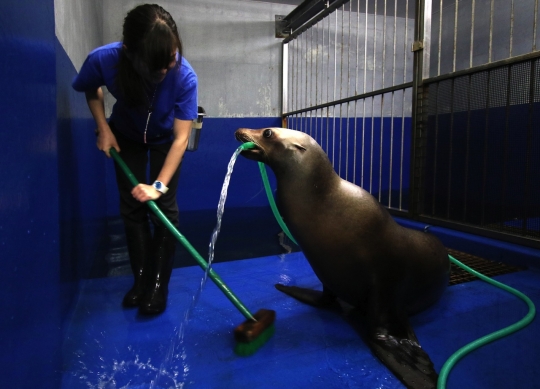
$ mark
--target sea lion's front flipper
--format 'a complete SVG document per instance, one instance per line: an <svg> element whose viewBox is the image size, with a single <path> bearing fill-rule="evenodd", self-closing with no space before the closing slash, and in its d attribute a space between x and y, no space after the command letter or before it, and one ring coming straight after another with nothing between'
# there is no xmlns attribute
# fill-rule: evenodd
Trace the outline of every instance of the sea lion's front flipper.
<svg viewBox="0 0 540 389"><path fill-rule="evenodd" d="M392 328L375 327L370 329L365 324L364 319L356 309L348 314L347 318L351 325L359 332L366 343L372 351L405 386L410 389L434 389L437 385L438 375L429 356L421 347L412 328L405 317L392 321Z"/></svg>
<svg viewBox="0 0 540 389"><path fill-rule="evenodd" d="M325 288L323 286L323 291L321 291L293 286L287 286L280 284L275 284L276 289L302 302L312 306L320 308L334 309L340 307L338 302L335 296Z"/></svg>

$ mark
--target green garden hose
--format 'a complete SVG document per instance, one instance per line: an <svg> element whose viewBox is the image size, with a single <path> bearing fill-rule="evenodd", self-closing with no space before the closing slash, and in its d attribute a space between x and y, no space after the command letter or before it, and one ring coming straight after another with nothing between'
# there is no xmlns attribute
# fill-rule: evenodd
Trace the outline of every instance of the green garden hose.
<svg viewBox="0 0 540 389"><path fill-rule="evenodd" d="M298 245L296 241L293 237L280 215L275 202L270 185L268 177L266 170L265 164L261 162L258 162L259 167L265 190L267 197L273 213L279 225L291 241ZM255 143L251 142L245 142L240 146L243 150L247 150L255 147Z"/></svg>
<svg viewBox="0 0 540 389"><path fill-rule="evenodd" d="M509 326L478 339L464 346L450 356L441 369L439 376L437 388L442 389L446 387L446 382L450 371L459 360L469 353L482 346L518 331L531 323L535 316L535 305L528 297L519 291L484 275L465 265L450 255L449 256L451 262L460 267L484 281L502 289L516 296L521 299L527 304L529 311L526 316L519 321Z"/></svg>
<svg viewBox="0 0 540 389"><path fill-rule="evenodd" d="M468 344L457 351L447 360L440 371L437 388L442 389L446 388L446 382L450 371L457 362L466 355L471 352L486 344L516 332L531 323L535 316L535 307L533 302L525 295L517 290L484 275L465 265L450 255L449 256L450 261L460 267L484 281L502 289L522 299L529 306L529 311L525 317L514 324L480 338ZM267 196L274 215L279 224L290 239L296 244L296 242L290 233L279 213L276 206L269 183L264 164L259 162L260 169ZM249 149L255 145L251 142L243 143L244 149Z"/></svg>
<svg viewBox="0 0 540 389"><path fill-rule="evenodd" d="M248 310L225 284L213 269L208 270L208 264L189 242L176 228L168 219L159 208L154 201L150 200L146 202L146 203L152 211L170 231L175 237L188 251L202 268L207 271L209 276L216 285L242 314L243 314L246 319L255 320L252 315ZM110 154L126 175L133 186L139 185L139 183L133 174L114 148L110 148Z"/></svg>
<svg viewBox="0 0 540 389"><path fill-rule="evenodd" d="M288 237L291 241L298 245L298 244L290 232L279 213L271 190L265 165L261 162L258 162L265 189L271 208L276 219L278 223Z"/></svg>

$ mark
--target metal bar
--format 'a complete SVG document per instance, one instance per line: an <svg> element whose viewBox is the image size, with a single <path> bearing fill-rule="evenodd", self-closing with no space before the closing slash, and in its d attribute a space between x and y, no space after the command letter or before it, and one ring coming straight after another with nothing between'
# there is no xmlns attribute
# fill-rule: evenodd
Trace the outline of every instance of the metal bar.
<svg viewBox="0 0 540 389"><path fill-rule="evenodd" d="M284 43L295 38L301 34L315 24L326 17L344 4L350 1L348 0L335 0L330 4L321 12L306 23L301 26L294 31L289 37L285 38ZM320 0L321 2L324 0Z"/></svg>
<svg viewBox="0 0 540 389"><path fill-rule="evenodd" d="M530 184L531 186L530 174L532 170L530 164L532 152L533 154L532 139L534 130L533 129L533 116L535 111L534 107L536 83L536 72L537 60L531 62L530 80L529 97L529 106L527 130L527 144L525 168L525 182L523 206L523 216L522 233L525 237L528 231L527 224L528 217L530 214L528 211L531 201Z"/></svg>
<svg viewBox="0 0 540 389"><path fill-rule="evenodd" d="M443 80L455 78L488 70L518 63L533 59L540 57L540 51L530 53L506 59L493 62L475 67L471 69L466 69L427 79L422 80L424 84L430 84L435 82L439 82Z"/></svg>
<svg viewBox="0 0 540 389"><path fill-rule="evenodd" d="M381 95L381 99L380 122L381 120L380 129L380 137L379 160L379 202L383 201L382 200L382 185L383 163L383 148L384 126L384 100L385 94Z"/></svg>
<svg viewBox="0 0 540 389"><path fill-rule="evenodd" d="M368 10L369 0L366 0L365 4L364 39L364 66L363 89L363 94L367 93L366 92L367 82L367 47L368 25ZM364 187L364 174L365 152L365 140L366 118L366 98L363 98L363 114L362 137L361 165L361 187Z"/></svg>
<svg viewBox="0 0 540 389"><path fill-rule="evenodd" d="M390 145L389 168L389 186L388 207L390 207L392 203L392 189L393 167L393 152L394 130L394 104L395 92L391 92L391 107L390 118L391 122L390 135ZM395 86L396 64L397 53L396 50L397 24L397 0L394 0L394 12L393 35L393 52L392 75L392 86Z"/></svg>
<svg viewBox="0 0 540 389"><path fill-rule="evenodd" d="M382 80L381 87L383 88L385 87L385 83L386 51L386 42L387 20L387 0L384 0L383 15L383 40L382 47L383 45L382 62L381 70L382 72Z"/></svg>
<svg viewBox="0 0 540 389"><path fill-rule="evenodd" d="M537 30L538 14L538 0L535 0L534 14L533 29L533 42L532 51L536 51L537 50L536 45Z"/></svg>
<svg viewBox="0 0 540 389"><path fill-rule="evenodd" d="M345 44L344 29L344 6L339 10L341 13L341 35L340 66L340 82L339 97L342 98L343 94L344 59L344 48ZM340 122L339 131L338 164L338 173L341 177L342 153L342 149L343 119L343 105L340 105L340 113L339 124Z"/></svg>
<svg viewBox="0 0 540 389"><path fill-rule="evenodd" d="M408 16L409 8L409 0L406 0L406 10L405 25L405 29L404 50L404 66L403 83L405 83L407 78L407 61L408 33L408 20L409 20Z"/></svg>
<svg viewBox="0 0 540 389"><path fill-rule="evenodd" d="M373 70L372 87L372 91L376 90L375 89L376 71L377 62L376 64L376 58L377 36L377 8L378 0L375 0L374 3L375 4L374 9L374 15L373 42L374 42L373 47ZM372 110L372 114L373 116L373 112Z"/></svg>
<svg viewBox="0 0 540 389"><path fill-rule="evenodd" d="M471 24L470 45L470 50L469 67L472 68L473 66L473 61L474 41L474 36L475 16L475 6L476 0L472 0L471 17Z"/></svg>
<svg viewBox="0 0 540 389"><path fill-rule="evenodd" d="M521 237L503 232L490 230L483 228L480 226L475 226L447 220L423 215L416 218L418 222L435 225L461 231L462 232L469 233L485 237L504 241L532 248L540 249L540 240L537 240L525 237ZM396 211L390 210L392 214L396 214Z"/></svg>
<svg viewBox="0 0 540 389"><path fill-rule="evenodd" d="M514 0L511 0L511 6L510 25L510 33L509 52L509 57L512 57L513 47L513 43L514 23Z"/></svg>
<svg viewBox="0 0 540 389"><path fill-rule="evenodd" d="M298 107L298 56L299 58L298 51L298 40L293 40L295 41L291 41L294 45L294 53L292 63L293 71L291 71L293 79L292 81L293 89L292 93L293 97L293 101L291 104L291 109L299 108Z"/></svg>
<svg viewBox="0 0 540 389"><path fill-rule="evenodd" d="M330 39L331 35L330 28L330 17L327 18L328 24L328 47L329 47L327 51L328 52L327 59L328 57L328 62L327 67L328 65L327 82L327 95L326 102L330 101L329 99L329 95L330 73ZM330 124L329 117L330 111L327 106L327 115L326 136L326 150L328 154L329 142L329 122Z"/></svg>
<svg viewBox="0 0 540 389"><path fill-rule="evenodd" d="M349 145L350 123L350 103L347 103L346 128L346 134L345 165L345 179L348 180L349 178ZM347 96L351 95L350 94L350 69L351 65L350 64L351 30L351 21L352 7L349 2L349 10L348 14L349 18L348 23L348 46L349 50L347 52ZM345 11L345 5L344 8Z"/></svg>
<svg viewBox="0 0 540 389"><path fill-rule="evenodd" d="M450 220L450 208L452 197L452 176L453 154L453 137L454 115L454 109L455 83L455 79L451 80L450 118L450 134L448 164L449 173L448 174L448 191L447 204L446 217Z"/></svg>
<svg viewBox="0 0 540 389"><path fill-rule="evenodd" d="M390 134L390 144L389 167L389 189L388 206L390 207L392 203L392 189L393 167L393 156L394 134L394 102L395 92L392 92L391 96L391 112L390 117L391 121Z"/></svg>
<svg viewBox="0 0 540 389"><path fill-rule="evenodd" d="M493 24L494 4L494 0L491 0L490 17L489 37L489 46L488 63L492 63L492 53L493 33Z"/></svg>
<svg viewBox="0 0 540 389"><path fill-rule="evenodd" d="M372 193L373 191L373 158L374 146L373 148L374 143L373 138L374 140L374 103L375 97L372 97L371 118L371 140L370 145L371 143L370 154L370 175L369 188L369 192Z"/></svg>
<svg viewBox="0 0 540 389"><path fill-rule="evenodd" d="M288 110L288 95L289 91L288 86L288 76L289 78L288 72L289 68L288 57L288 50L289 44L283 44L282 47L282 100L283 98L282 105L282 114Z"/></svg>
<svg viewBox="0 0 540 389"><path fill-rule="evenodd" d="M365 152L365 138L366 116L366 102L364 98L363 101L363 115L362 136L362 140L361 161L361 178L360 183L361 181L361 187L364 187L364 174Z"/></svg>
<svg viewBox="0 0 540 389"><path fill-rule="evenodd" d="M456 71L456 67L457 47L457 38L458 22L458 18L459 0L455 0L454 27L454 33L453 54L453 64L452 71L454 72Z"/></svg>
<svg viewBox="0 0 540 389"><path fill-rule="evenodd" d="M507 95L505 113L505 131L504 138L503 167L502 176L501 197L501 201L499 210L501 214L500 223L504 223L507 215L506 214L504 204L505 204L506 194L505 189L507 188L508 172L507 173L509 149L508 145L510 130L510 112L512 93L511 95L512 75L512 66L508 66L508 76L506 90L507 88Z"/></svg>
<svg viewBox="0 0 540 389"><path fill-rule="evenodd" d="M438 47L438 66L437 75L441 75L441 54L442 48L441 50L442 44L442 35L443 5L443 0L440 0L439 13L439 26Z"/></svg>
<svg viewBox="0 0 540 389"><path fill-rule="evenodd" d="M357 5L356 9L357 11L356 34L356 55L355 78L355 89L354 94L358 93L358 84L359 62L359 44L360 22L360 0L357 0ZM353 177L352 182L356 184L356 175L357 153L357 137L358 111L357 100L355 100L354 113L354 134L353 173Z"/></svg>
<svg viewBox="0 0 540 389"><path fill-rule="evenodd" d="M316 35L316 46L315 73L315 105L319 104L318 98L319 82L319 50L319 29L315 27Z"/></svg>
<svg viewBox="0 0 540 389"><path fill-rule="evenodd" d="M283 115L287 116L305 112L323 108L337 105L349 102L356 100L359 100L367 98L372 97L391 92L409 88L413 86L412 82L406 83L390 87L373 91L350 97L326 103L311 107L295 110L297 111L288 112Z"/></svg>
<svg viewBox="0 0 540 389"><path fill-rule="evenodd" d="M364 69L363 88L363 92L365 95L366 90L367 76L367 47L368 25L368 8L369 0L366 0L365 16L365 20L364 43ZM364 110L364 117L365 115L365 108Z"/></svg>
<svg viewBox="0 0 540 389"><path fill-rule="evenodd" d="M413 65L412 106L412 131L410 177L410 205L409 212L413 215L417 215L420 202L422 177L424 167L423 156L419 153L424 150L422 143L425 142L425 135L422 130L422 119L420 115L423 111L423 95L426 88L423 83L425 67L429 65L425 61L426 55L419 51L415 51L413 55L414 60ZM429 22L431 15L431 0L416 0L414 39L417 42L423 42L429 37L425 35L430 26ZM423 51L430 46L425 44Z"/></svg>
<svg viewBox="0 0 540 389"><path fill-rule="evenodd" d="M308 74L308 64L309 66L308 59L308 39L307 34L304 35L305 39L305 74L304 72L305 78L305 85L304 83L305 90L305 94L304 99L305 103L304 106L308 106L308 100L309 94L308 87L309 83ZM305 113L305 117L307 118L307 113ZM302 130L306 132L308 131L304 130ZM307 119L305 122L307 123Z"/></svg>
<svg viewBox="0 0 540 389"><path fill-rule="evenodd" d="M286 16L283 18L284 26L285 26L284 30L289 30L294 32L317 15L322 15L329 7L331 5L339 3L338 7L342 4L348 1L328 0L305 0Z"/></svg>
<svg viewBox="0 0 540 389"><path fill-rule="evenodd" d="M338 24L337 13L335 15L335 22L336 26L334 36L334 77L333 96L333 100L336 101L336 95L337 73L337 41L338 27L337 29ZM336 121L335 114L335 109L334 107L333 114L332 139L332 165L335 166L335 136L336 136L335 132L336 124L335 126Z"/></svg>
<svg viewBox="0 0 540 389"><path fill-rule="evenodd" d="M438 147L439 135L439 111L438 107L439 103L439 93L440 83L437 83L437 89L435 103L435 142L433 156L434 154L433 171L437 173L437 165L438 167L437 158ZM437 174L434 174L433 180L432 193L432 204L431 215L435 214L436 195L437 181Z"/></svg>
<svg viewBox="0 0 540 389"><path fill-rule="evenodd" d="M423 0L423 26L422 39L423 43L422 56L422 72L421 74L422 80L429 78L430 74L430 66L431 44L431 29L432 21L431 23L432 13L432 0Z"/></svg>
<svg viewBox="0 0 540 389"><path fill-rule="evenodd" d="M310 87L309 92L309 99L310 103L311 103L313 96L313 87L316 86L316 82L314 86L311 80L313 80L313 62L314 64L313 57L314 52L313 47L313 32L314 28L310 29L311 35L310 44L309 59L310 57L309 63L310 61L310 74L308 83ZM313 136L312 126L313 124L312 119L313 121L313 117L314 116L310 115L309 122L309 130L308 135ZM316 105L316 100L315 103Z"/></svg>
<svg viewBox="0 0 540 389"><path fill-rule="evenodd" d="M402 117L401 140L400 159L400 183L399 190L400 194L399 199L399 209L401 210L403 206L403 178L404 146L405 124L405 90L403 90L403 94Z"/></svg>
<svg viewBox="0 0 540 389"><path fill-rule="evenodd" d="M464 202L462 219L464 222L467 218L467 206L469 174L470 147L471 117L471 100L472 80L472 76L470 75L468 76L467 95L467 117L466 138L466 142L465 171L464 176L465 174Z"/></svg>
<svg viewBox="0 0 540 389"><path fill-rule="evenodd" d="M484 156L483 167L482 190L482 199L481 204L482 208L481 213L481 225L485 224L485 208L487 192L487 181L488 153L489 147L488 149L489 124L490 96L491 71L487 71L487 83L486 106L485 110L486 112L484 135Z"/></svg>
<svg viewBox="0 0 540 389"><path fill-rule="evenodd" d="M395 84L396 68L396 62L397 54L396 50L397 32L397 0L394 0L394 17L393 44L393 55L392 76L392 86L396 85Z"/></svg>

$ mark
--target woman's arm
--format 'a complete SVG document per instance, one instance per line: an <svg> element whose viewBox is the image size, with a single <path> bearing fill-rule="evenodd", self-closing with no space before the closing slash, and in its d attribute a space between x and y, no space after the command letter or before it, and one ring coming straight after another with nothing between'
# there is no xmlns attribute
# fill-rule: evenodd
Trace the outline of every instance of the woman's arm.
<svg viewBox="0 0 540 389"><path fill-rule="evenodd" d="M174 137L173 142L165 160L164 164L156 180L161 181L166 187L179 166L187 147L192 124L192 121L186 120L180 120L175 118L173 132L174 130ZM161 192L157 191L152 185L139 184L131 192L134 198L142 202L150 200L155 200L161 196Z"/></svg>
<svg viewBox="0 0 540 389"><path fill-rule="evenodd" d="M104 105L104 98L102 88L100 87L95 90L87 91L85 92L87 103L97 126L96 132L97 138L96 142L98 149L102 151L110 158L109 150L114 147L118 153L120 149L117 143L116 139L111 130L106 119Z"/></svg>

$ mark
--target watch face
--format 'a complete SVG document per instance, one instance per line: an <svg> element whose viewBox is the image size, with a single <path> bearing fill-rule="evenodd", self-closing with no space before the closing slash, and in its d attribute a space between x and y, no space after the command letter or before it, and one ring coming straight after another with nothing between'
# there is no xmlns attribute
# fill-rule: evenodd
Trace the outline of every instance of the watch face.
<svg viewBox="0 0 540 389"><path fill-rule="evenodd" d="M161 182L155 182L154 185L155 188L159 190L159 188L160 190L162 185Z"/></svg>

